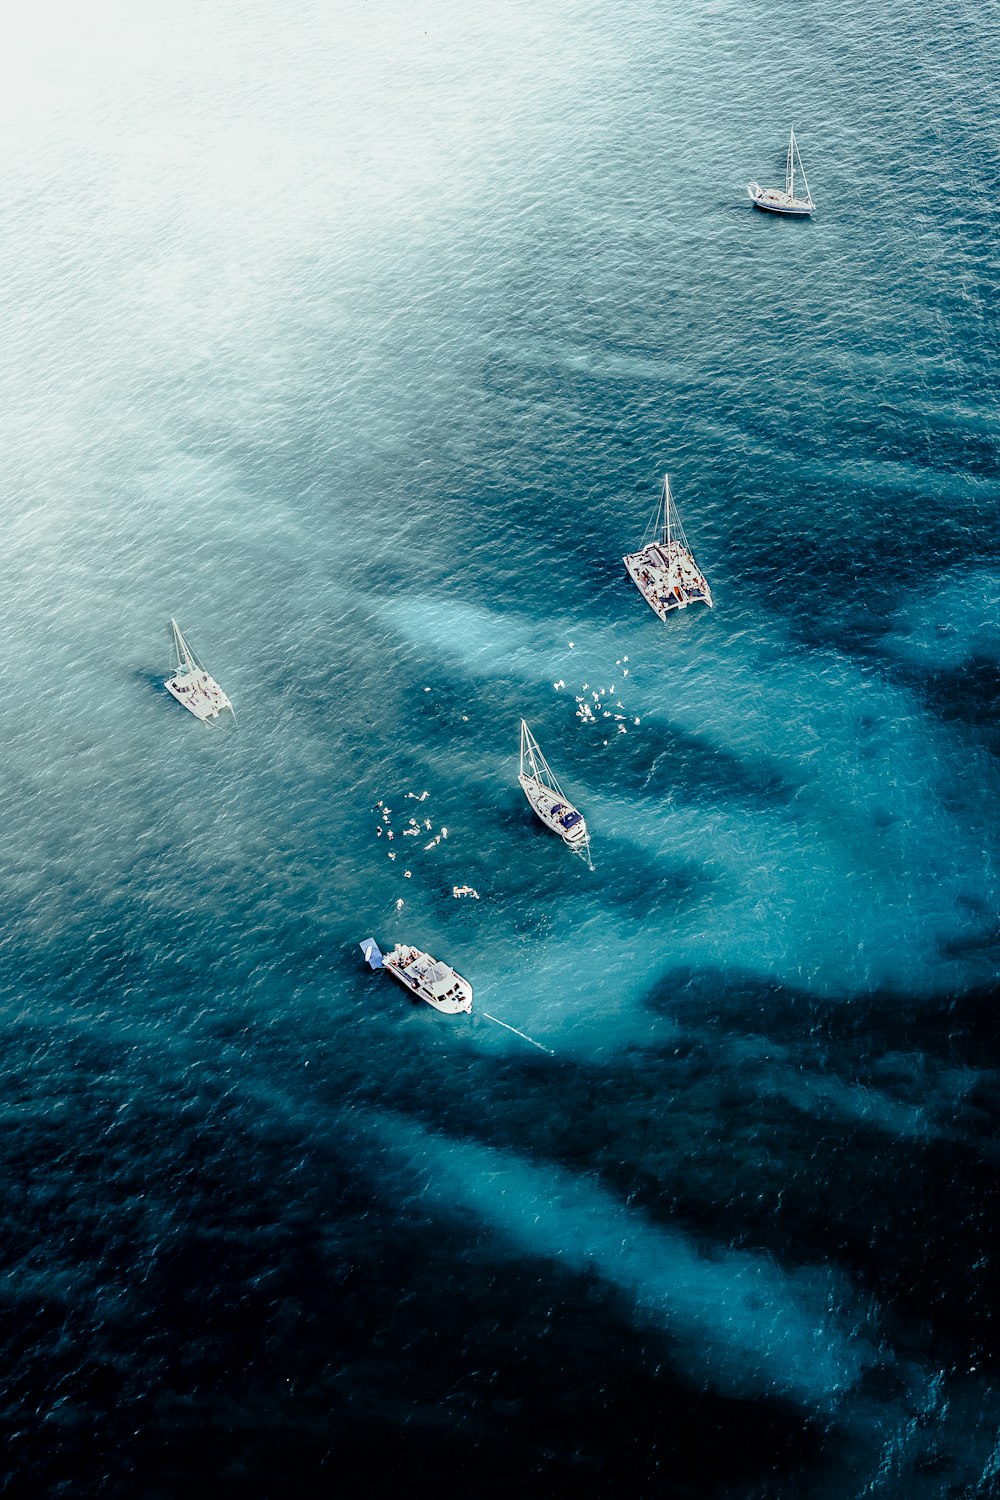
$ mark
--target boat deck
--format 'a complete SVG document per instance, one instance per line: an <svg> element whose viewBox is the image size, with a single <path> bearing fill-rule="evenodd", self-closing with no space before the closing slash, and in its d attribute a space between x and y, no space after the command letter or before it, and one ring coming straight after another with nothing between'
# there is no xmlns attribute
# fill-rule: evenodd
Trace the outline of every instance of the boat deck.
<svg viewBox="0 0 1000 1500"><path fill-rule="evenodd" d="M396 948L383 958L383 966L417 998L446 1014L472 1013L473 992L471 984L446 964L415 948L397 944Z"/></svg>
<svg viewBox="0 0 1000 1500"><path fill-rule="evenodd" d="M693 555L677 541L666 543L656 542L633 554L624 555L623 561L638 589L661 620L673 609L686 608L690 603L702 602L712 609L713 603L709 585L695 563Z"/></svg>
<svg viewBox="0 0 1000 1500"><path fill-rule="evenodd" d="M224 709L232 710L231 702L217 682L206 672L176 674L163 684L175 699L202 721L217 717Z"/></svg>
<svg viewBox="0 0 1000 1500"><path fill-rule="evenodd" d="M543 783L527 775L519 776L520 784L533 810L543 823L568 843L576 843L586 839L587 831L583 815L565 799L558 796Z"/></svg>

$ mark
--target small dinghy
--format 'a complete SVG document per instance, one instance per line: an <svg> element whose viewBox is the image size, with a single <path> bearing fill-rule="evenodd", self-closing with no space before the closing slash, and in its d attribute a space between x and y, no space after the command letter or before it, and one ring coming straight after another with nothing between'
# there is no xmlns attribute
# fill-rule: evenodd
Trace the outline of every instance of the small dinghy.
<svg viewBox="0 0 1000 1500"><path fill-rule="evenodd" d="M626 568L640 592L661 620L665 620L668 611L685 607L692 602L704 602L712 609L713 603L708 583L698 568L688 544L671 494L668 475L665 475L657 508L645 536L653 535L653 540L647 544L645 539L637 552L622 557Z"/></svg>
<svg viewBox="0 0 1000 1500"><path fill-rule="evenodd" d="M543 824L558 835L572 848L583 855L590 864L590 847L588 831L583 816L566 797L527 725L522 718L521 733L519 782L532 809Z"/></svg>
<svg viewBox="0 0 1000 1500"><path fill-rule="evenodd" d="M221 711L227 710L235 716L231 702L223 690L195 657L175 620L171 619L175 657L174 673L163 684L176 700L189 710L200 720L207 723L218 716Z"/></svg>
<svg viewBox="0 0 1000 1500"><path fill-rule="evenodd" d="M411 945L397 943L390 954L383 955L373 939L367 938L359 945L371 969L384 968L416 998L424 1001L440 1012L447 1014L472 1013L473 990L471 984L446 963Z"/></svg>
<svg viewBox="0 0 1000 1500"><path fill-rule="evenodd" d="M785 190L774 188L764 189L755 181L747 184L747 192L756 207L768 212L789 216L807 217L813 212L815 207L806 179L794 134L791 130L786 162ZM803 192L796 195L796 172L800 179Z"/></svg>

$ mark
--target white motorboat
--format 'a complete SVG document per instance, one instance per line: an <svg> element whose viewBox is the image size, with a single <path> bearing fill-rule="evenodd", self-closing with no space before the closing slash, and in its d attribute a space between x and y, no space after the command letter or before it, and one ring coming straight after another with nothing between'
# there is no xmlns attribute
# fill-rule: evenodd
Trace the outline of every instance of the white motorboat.
<svg viewBox="0 0 1000 1500"><path fill-rule="evenodd" d="M590 847L588 831L583 816L566 797L527 725L522 718L521 731L519 783L532 809L542 823L590 861Z"/></svg>
<svg viewBox="0 0 1000 1500"><path fill-rule="evenodd" d="M692 602L703 602L713 608L711 591L690 550L670 491L669 476L665 475L657 509L647 530L646 537L652 532L653 540L647 544L645 536L638 552L623 556L623 561L637 588L662 621L672 609L686 608Z"/></svg>
<svg viewBox="0 0 1000 1500"><path fill-rule="evenodd" d="M755 181L747 184L747 192L756 207L769 212L789 216L807 217L814 211L814 205L805 175L793 129L790 136L786 162L786 177L784 190L774 188L764 189ZM796 173L798 173L804 193L796 194Z"/></svg>
<svg viewBox="0 0 1000 1500"><path fill-rule="evenodd" d="M381 955L373 939L366 939L361 946L371 967L383 967L413 995L444 1014L470 1013L472 1009L473 987L449 965L412 945L397 943L389 954Z"/></svg>
<svg viewBox="0 0 1000 1500"><path fill-rule="evenodd" d="M163 684L174 698L204 723L217 718L220 712L228 709L235 716L231 701L219 685L194 656L175 619L171 619L175 664L173 673Z"/></svg>

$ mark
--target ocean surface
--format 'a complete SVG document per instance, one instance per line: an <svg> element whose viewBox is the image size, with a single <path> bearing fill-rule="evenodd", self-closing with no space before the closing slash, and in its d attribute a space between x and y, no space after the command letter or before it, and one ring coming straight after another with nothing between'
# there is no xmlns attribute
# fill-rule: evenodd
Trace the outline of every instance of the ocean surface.
<svg viewBox="0 0 1000 1500"><path fill-rule="evenodd" d="M6 1497L519 1494L730 1500L985 1500L1000 1488L997 1285L1000 346L997 339L1000 14L995 7L891 0L335 3L253 0L44 1L10 19L0 68L3 476L0 1157L0 1493ZM657 621L624 573L666 473L714 602ZM472 1017L441 1017L362 963L359 940L411 940L452 962L476 987ZM590 826L593 871L534 821L515 780L522 715ZM165 694L172 615L233 700L239 722L205 728ZM755 213L743 184L780 184L793 126L818 211L810 222Z"/></svg>

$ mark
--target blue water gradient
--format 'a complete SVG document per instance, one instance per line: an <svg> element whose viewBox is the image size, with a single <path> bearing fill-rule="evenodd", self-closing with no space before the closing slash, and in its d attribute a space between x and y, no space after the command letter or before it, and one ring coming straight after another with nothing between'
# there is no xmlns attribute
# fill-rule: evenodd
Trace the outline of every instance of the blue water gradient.
<svg viewBox="0 0 1000 1500"><path fill-rule="evenodd" d="M329 1495L405 1484L409 1492L799 1500L985 1500L998 1485L995 1307L1000 611L995 179L1000 22L985 11L880 4L591 3L296 7L255 0L52 3L13 25L1 92L6 503L0 677L5 757L0 956L4 1495ZM716 605L656 619L624 574L666 472ZM472 1017L444 1019L363 966L358 941L411 939L450 959L476 986ZM533 821L515 780L522 715L589 823L593 871ZM173 614L234 702L239 723L205 729L164 693ZM743 183L779 181L793 125L818 209L811 222L782 222L752 210Z"/></svg>

